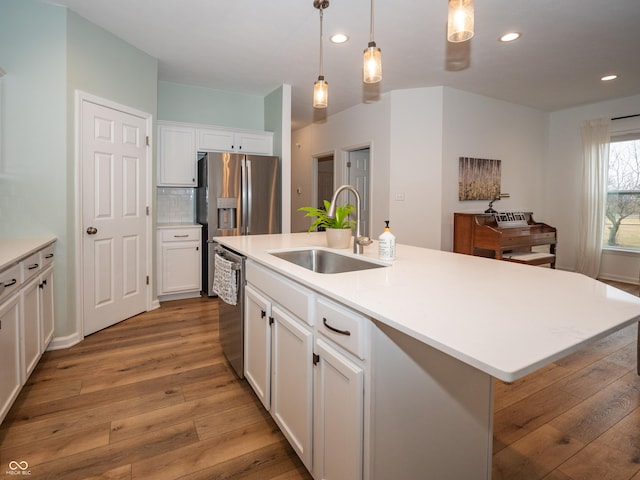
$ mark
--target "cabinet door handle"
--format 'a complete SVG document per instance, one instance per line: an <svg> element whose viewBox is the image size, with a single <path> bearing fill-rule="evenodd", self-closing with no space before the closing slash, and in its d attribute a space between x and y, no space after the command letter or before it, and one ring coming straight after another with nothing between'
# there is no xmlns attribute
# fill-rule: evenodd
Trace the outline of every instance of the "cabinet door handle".
<svg viewBox="0 0 640 480"><path fill-rule="evenodd" d="M28 270L30 270L37 269L39 266L40 265L36 263L34 264L33 264L29 266L28 265Z"/></svg>
<svg viewBox="0 0 640 480"><path fill-rule="evenodd" d="M343 335L350 336L351 332L347 330L341 330L334 327L328 324L327 320L324 316L323 319L323 323L325 327L334 332Z"/></svg>
<svg viewBox="0 0 640 480"><path fill-rule="evenodd" d="M266 316L266 312L265 310L261 310L261 318L264 318Z"/></svg>
<svg viewBox="0 0 640 480"><path fill-rule="evenodd" d="M48 253L50 254L45 255L44 259L45 257L45 259L49 259L54 257L54 254L52 253Z"/></svg>
<svg viewBox="0 0 640 480"><path fill-rule="evenodd" d="M180 235L174 235L174 238L185 238L189 236L188 234L184 234Z"/></svg>
<svg viewBox="0 0 640 480"><path fill-rule="evenodd" d="M0 285L4 287L8 287L16 284L17 282L17 281L14 277L13 279L6 283L2 282L0 282Z"/></svg>

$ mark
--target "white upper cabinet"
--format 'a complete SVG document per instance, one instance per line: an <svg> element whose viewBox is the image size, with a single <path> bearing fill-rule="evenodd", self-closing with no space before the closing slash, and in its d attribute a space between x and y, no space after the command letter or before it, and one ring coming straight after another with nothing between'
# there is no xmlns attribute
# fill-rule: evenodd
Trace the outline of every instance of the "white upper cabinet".
<svg viewBox="0 0 640 480"><path fill-rule="evenodd" d="M273 155L273 132L247 131L210 127L200 125L172 122L158 121L158 186L181 187L197 187L197 153L211 151L265 155Z"/></svg>
<svg viewBox="0 0 640 480"><path fill-rule="evenodd" d="M197 145L198 151L218 151L240 153L264 155L272 155L273 149L273 132L250 132L208 128L197 128L197 135L198 140Z"/></svg>
<svg viewBox="0 0 640 480"><path fill-rule="evenodd" d="M196 174L197 162L196 135L194 128L167 123L158 123L158 186L196 187L198 178Z"/></svg>

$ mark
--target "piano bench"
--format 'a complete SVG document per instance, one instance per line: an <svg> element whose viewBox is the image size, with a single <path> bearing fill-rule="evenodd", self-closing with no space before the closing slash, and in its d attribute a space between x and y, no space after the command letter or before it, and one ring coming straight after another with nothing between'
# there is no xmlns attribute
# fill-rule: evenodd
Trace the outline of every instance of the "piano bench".
<svg viewBox="0 0 640 480"><path fill-rule="evenodd" d="M555 254L540 252L511 252L503 254L503 260L512 262L538 266L543 265L550 264L551 268L555 268Z"/></svg>

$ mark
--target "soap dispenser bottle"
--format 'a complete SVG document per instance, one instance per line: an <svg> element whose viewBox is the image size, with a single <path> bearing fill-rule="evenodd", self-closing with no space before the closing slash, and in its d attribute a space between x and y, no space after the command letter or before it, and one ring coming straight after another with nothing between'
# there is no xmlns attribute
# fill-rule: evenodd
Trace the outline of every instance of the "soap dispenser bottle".
<svg viewBox="0 0 640 480"><path fill-rule="evenodd" d="M392 234L389 227L389 221L387 220L385 224L384 232L378 237L379 243L379 258L382 260L395 260L395 235Z"/></svg>

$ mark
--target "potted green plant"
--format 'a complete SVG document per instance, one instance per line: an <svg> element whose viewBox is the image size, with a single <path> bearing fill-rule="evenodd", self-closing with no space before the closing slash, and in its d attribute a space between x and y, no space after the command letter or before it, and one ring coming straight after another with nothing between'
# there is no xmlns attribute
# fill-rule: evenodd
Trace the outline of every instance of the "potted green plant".
<svg viewBox="0 0 640 480"><path fill-rule="evenodd" d="M302 207L297 210L306 212L305 217L315 217L316 219L311 225L307 231L311 232L316 229L325 229L327 233L327 243L330 248L349 248L350 242L352 235L351 229L355 227L355 221L350 219L349 215L356 210L355 206L351 204L336 207L336 213L334 217L328 217L327 212L331 206L329 200L323 200L324 209L313 207Z"/></svg>

